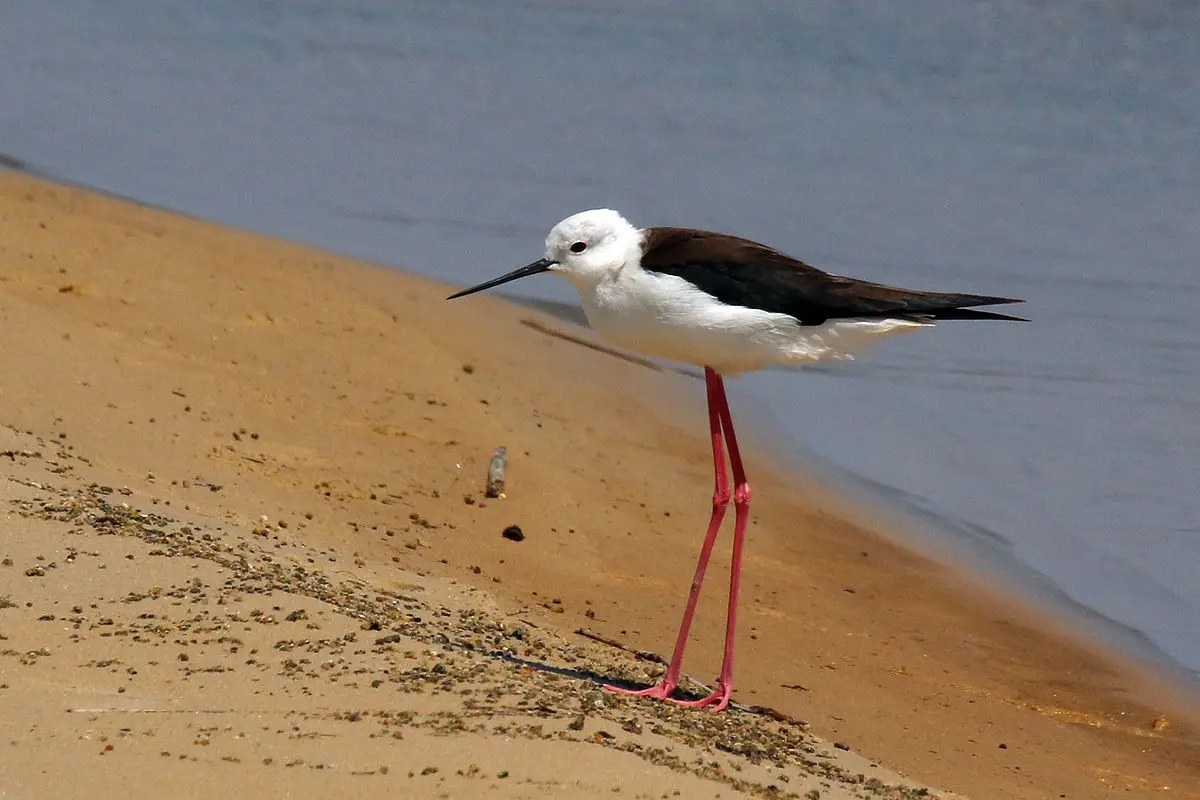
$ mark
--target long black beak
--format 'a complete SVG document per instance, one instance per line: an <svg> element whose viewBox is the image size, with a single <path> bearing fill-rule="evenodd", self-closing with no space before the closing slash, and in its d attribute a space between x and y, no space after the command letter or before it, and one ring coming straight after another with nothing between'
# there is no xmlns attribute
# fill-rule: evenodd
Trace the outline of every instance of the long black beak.
<svg viewBox="0 0 1200 800"><path fill-rule="evenodd" d="M478 292L525 277L541 273L546 271L558 263L547 259L541 259L502 276L467 289L462 290L449 296L446 300L451 300Z"/></svg>

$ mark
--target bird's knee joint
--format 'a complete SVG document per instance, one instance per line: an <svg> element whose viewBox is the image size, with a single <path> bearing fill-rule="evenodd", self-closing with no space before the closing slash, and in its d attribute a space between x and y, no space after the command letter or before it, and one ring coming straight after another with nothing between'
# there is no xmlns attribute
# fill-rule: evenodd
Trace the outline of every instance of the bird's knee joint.
<svg viewBox="0 0 1200 800"><path fill-rule="evenodd" d="M723 509L730 503L731 497L730 490L726 489L723 491L719 490L714 492L713 497L713 505L714 509Z"/></svg>
<svg viewBox="0 0 1200 800"><path fill-rule="evenodd" d="M747 505L750 501L752 497L752 493L748 484L742 484L734 490L734 501L736 505Z"/></svg>

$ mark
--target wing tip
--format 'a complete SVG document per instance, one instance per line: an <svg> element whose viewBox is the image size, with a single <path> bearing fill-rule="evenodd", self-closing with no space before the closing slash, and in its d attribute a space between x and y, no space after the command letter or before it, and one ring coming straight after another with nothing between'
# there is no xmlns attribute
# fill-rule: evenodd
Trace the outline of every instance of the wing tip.
<svg viewBox="0 0 1200 800"><path fill-rule="evenodd" d="M941 312L937 312L931 315L935 321L946 320L988 320L997 321L1030 322L1031 319L972 308L957 308Z"/></svg>
<svg viewBox="0 0 1200 800"><path fill-rule="evenodd" d="M935 319L961 319L992 320L1022 322L1029 322L1030 320L1022 317L977 309L976 306L988 306L1024 303L1024 299L996 296L971 296L957 308L949 309L942 313L935 313Z"/></svg>

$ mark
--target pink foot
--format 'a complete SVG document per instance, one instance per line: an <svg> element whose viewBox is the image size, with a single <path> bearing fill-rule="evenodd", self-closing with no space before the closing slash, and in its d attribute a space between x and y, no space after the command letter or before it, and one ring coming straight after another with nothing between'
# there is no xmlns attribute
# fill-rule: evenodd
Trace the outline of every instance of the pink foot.
<svg viewBox="0 0 1200 800"><path fill-rule="evenodd" d="M628 696L647 697L691 708L709 708L712 712L721 711L727 708L731 701L732 689L731 685L719 682L715 690L707 696L698 700L681 700L670 697L678 684L669 684L665 680L651 687L638 690L627 689L610 685L603 685L604 690Z"/></svg>
<svg viewBox="0 0 1200 800"><path fill-rule="evenodd" d="M602 688L611 692L628 696L645 697L661 700L670 700L670 695L676 687L676 684L670 684L665 680L649 688L637 690L627 689L605 684Z"/></svg>
<svg viewBox="0 0 1200 800"><path fill-rule="evenodd" d="M686 701L667 698L669 701L685 707L694 708L707 708L711 711L718 712L726 709L731 702L732 686L720 681L712 693L705 697L694 701Z"/></svg>

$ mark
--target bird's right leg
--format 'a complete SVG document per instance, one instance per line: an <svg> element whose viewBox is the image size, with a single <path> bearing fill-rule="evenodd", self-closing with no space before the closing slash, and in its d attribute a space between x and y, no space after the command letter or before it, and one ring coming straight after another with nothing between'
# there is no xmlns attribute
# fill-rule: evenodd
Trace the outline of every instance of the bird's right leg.
<svg viewBox="0 0 1200 800"><path fill-rule="evenodd" d="M715 485L710 522L700 554L672 657L661 681L654 686L640 690L631 690L605 685L605 689L622 694L667 699L679 684L683 656L702 584L711 555L731 494L726 469L721 413L724 392L720 376L709 366L705 370L710 427L714 464Z"/></svg>

